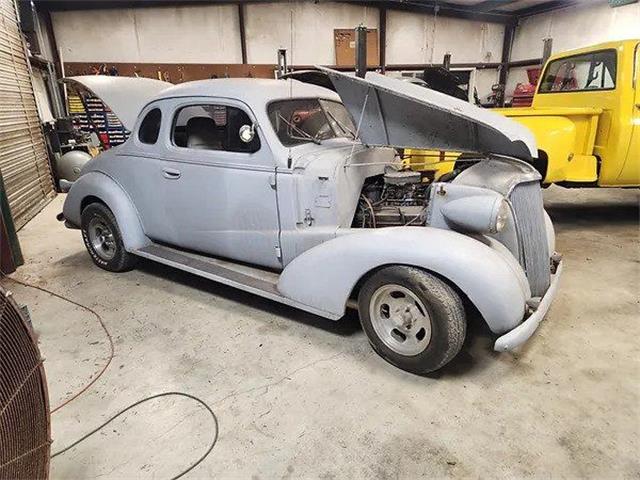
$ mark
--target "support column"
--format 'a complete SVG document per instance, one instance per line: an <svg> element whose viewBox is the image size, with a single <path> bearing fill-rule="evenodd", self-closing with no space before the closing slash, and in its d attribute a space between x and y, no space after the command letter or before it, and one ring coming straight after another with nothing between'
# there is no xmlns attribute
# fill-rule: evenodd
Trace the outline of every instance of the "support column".
<svg viewBox="0 0 640 480"><path fill-rule="evenodd" d="M245 25L244 6L242 3L238 3L238 10L239 30L240 38L241 52L242 64L247 64L247 53L246 42Z"/></svg>
<svg viewBox="0 0 640 480"><path fill-rule="evenodd" d="M501 63L499 69L499 84L502 88L502 92L500 92L500 97L497 103L499 107L504 107L506 91L506 85L508 77L508 72L512 46L515 32L516 24L514 23L510 23L505 25L505 29L502 48Z"/></svg>
<svg viewBox="0 0 640 480"><path fill-rule="evenodd" d="M361 24L355 30L356 39L355 66L355 72L357 77L364 78L367 70L367 27Z"/></svg>
<svg viewBox="0 0 640 480"><path fill-rule="evenodd" d="M379 11L379 63L382 75L386 72L386 38L387 16L387 11L385 7L381 7Z"/></svg>

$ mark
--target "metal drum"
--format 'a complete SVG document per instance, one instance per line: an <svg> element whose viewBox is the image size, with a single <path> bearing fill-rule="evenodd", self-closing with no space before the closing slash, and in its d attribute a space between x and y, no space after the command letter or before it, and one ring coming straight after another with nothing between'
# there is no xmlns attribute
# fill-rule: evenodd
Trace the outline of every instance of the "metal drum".
<svg viewBox="0 0 640 480"><path fill-rule="evenodd" d="M83 166L92 158L90 154L81 150L71 150L62 155L57 162L57 170L58 178L73 182L77 179Z"/></svg>

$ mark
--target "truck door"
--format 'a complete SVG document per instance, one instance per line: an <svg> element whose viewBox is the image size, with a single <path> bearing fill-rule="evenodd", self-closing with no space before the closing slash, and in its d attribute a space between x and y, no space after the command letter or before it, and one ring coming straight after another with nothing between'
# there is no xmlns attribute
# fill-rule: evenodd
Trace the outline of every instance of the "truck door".
<svg viewBox="0 0 640 480"><path fill-rule="evenodd" d="M620 178L624 184L640 185L640 42L635 47L633 78L634 95L631 118L632 128L630 141L626 159Z"/></svg>
<svg viewBox="0 0 640 480"><path fill-rule="evenodd" d="M199 98L195 99L175 99L167 110L171 112L170 127L165 154L157 174L162 177L160 192L165 224L160 240L179 247L213 255L276 268L281 266L278 245L279 224L275 186L275 164L269 147L259 136L259 132L253 131L254 138L247 142L248 138L240 139L239 130L244 125L251 126L255 121L252 113L243 103L228 99Z"/></svg>

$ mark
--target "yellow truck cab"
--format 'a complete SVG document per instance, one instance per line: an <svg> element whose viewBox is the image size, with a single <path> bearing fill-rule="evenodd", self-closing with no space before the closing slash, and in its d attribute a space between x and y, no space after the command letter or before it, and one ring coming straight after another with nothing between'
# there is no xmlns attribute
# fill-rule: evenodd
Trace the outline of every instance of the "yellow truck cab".
<svg viewBox="0 0 640 480"><path fill-rule="evenodd" d="M543 176L543 184L557 183L566 187L639 187L640 181L640 39L605 43L554 55L546 63L538 83L532 106L524 108L506 108L494 110L529 128L535 136L539 151L533 163ZM429 172L436 178L452 170L459 153L405 150L406 163L413 169Z"/></svg>
<svg viewBox="0 0 640 480"><path fill-rule="evenodd" d="M557 183L565 186L640 187L640 39L605 43L554 55L547 62L540 77L531 107L498 109L499 112L528 127L535 134L540 156L533 162L542 174L546 184Z"/></svg>

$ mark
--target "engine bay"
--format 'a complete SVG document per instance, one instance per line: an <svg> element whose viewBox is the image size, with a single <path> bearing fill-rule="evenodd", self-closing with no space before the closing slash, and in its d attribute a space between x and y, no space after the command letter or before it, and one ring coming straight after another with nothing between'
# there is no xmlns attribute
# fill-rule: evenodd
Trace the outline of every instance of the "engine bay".
<svg viewBox="0 0 640 480"><path fill-rule="evenodd" d="M376 228L407 225L424 226L426 221L426 210L431 182L420 171L388 169L384 174L367 178L362 189L358 205L352 225L353 228Z"/></svg>

